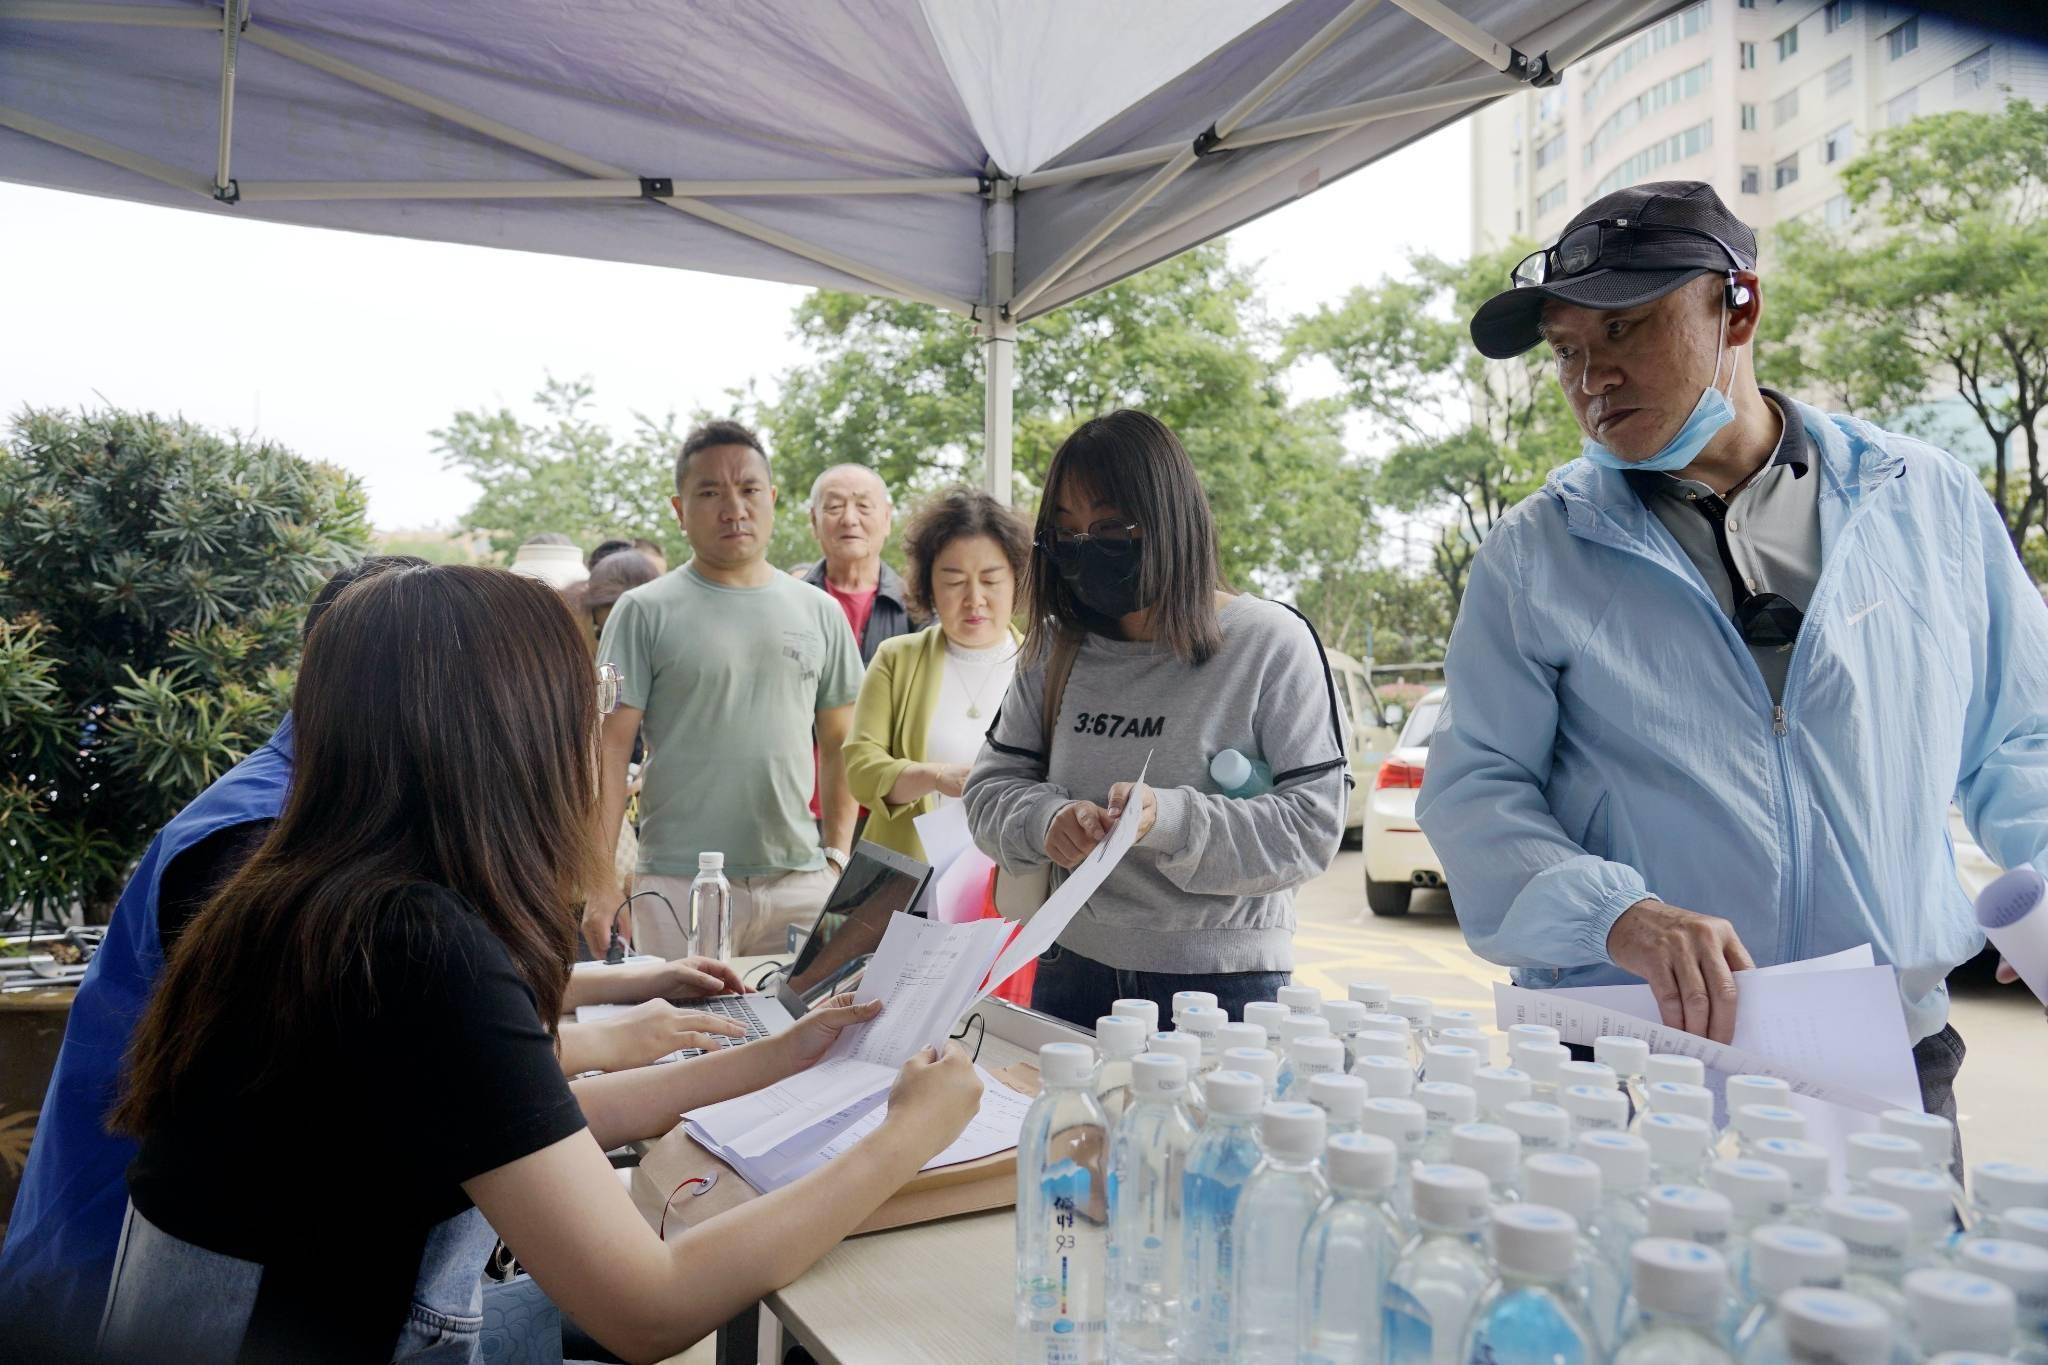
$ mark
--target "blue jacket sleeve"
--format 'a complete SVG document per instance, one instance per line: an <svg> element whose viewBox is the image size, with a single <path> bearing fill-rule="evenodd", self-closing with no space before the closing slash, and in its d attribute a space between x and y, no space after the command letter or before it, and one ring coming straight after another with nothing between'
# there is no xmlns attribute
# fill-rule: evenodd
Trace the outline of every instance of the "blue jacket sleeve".
<svg viewBox="0 0 2048 1365"><path fill-rule="evenodd" d="M1965 571L1981 574L1981 619L1972 623L1972 689L1965 719L1958 792L1964 817L1976 840L1992 860L2005 869L2031 865L2048 874L2048 604L2022 570L1994 504L1974 486L1966 493L1973 506L1975 563L1965 563ZM1977 584L1965 582L1965 602L1977 596Z"/></svg>
<svg viewBox="0 0 2048 1365"><path fill-rule="evenodd" d="M1510 968L1563 968L1607 964L1607 932L1628 907L1653 895L1636 869L1589 854L1563 832L1544 794L1556 742L1562 657L1550 657L1535 638L1525 615L1526 591L1515 524L1495 528L1475 559L1446 656L1447 701L1432 740L1417 808L1419 823L1442 861L1461 926L1475 953Z"/></svg>

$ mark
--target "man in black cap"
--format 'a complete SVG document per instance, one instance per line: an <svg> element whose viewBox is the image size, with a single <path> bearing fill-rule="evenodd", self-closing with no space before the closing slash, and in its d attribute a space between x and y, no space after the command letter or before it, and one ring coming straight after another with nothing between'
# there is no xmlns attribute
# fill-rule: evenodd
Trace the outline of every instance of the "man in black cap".
<svg viewBox="0 0 2048 1365"><path fill-rule="evenodd" d="M1503 358L1545 344L1585 439L1584 452L1493 528L1476 559L1446 659L1449 700L1434 739L1418 809L1473 947L1536 988L1646 981L1667 1023L1726 1043L1736 1036L1736 971L1866 947L1897 970L1906 1023L1870 1021L1873 1044L1912 1042L1924 1106L1949 1115L1963 1045L1947 1021L1946 973L1982 946L1945 834L1945 809L1955 796L1979 844L2001 865L2048 867L2048 618L1973 470L1931 446L1757 387L1751 349L1763 308L1754 236L1702 182L1660 182L1613 193L1580 212L1554 245L1529 256L1470 323L1479 350ZM1912 1079L1894 1073L1879 1101L1909 1104ZM1887 1086L1875 1073L1856 1088L1867 1099Z"/></svg>

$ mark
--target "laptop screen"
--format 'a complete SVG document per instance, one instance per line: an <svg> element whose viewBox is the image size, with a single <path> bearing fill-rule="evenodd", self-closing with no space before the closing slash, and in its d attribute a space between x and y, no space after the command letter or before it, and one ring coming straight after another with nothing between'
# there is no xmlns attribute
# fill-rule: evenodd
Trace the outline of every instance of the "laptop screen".
<svg viewBox="0 0 2048 1365"><path fill-rule="evenodd" d="M878 947L893 914L911 910L930 875L930 867L906 856L864 841L857 845L786 979L785 988L808 1005L843 988Z"/></svg>

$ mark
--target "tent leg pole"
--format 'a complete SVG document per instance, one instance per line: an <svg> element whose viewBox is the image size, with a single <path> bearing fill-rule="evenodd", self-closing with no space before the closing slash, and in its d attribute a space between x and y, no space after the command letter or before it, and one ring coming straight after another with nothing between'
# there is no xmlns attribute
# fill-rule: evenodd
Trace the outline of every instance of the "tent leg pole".
<svg viewBox="0 0 2048 1365"><path fill-rule="evenodd" d="M1012 503L1014 366L1018 327L1011 321L995 321L984 328L985 421L984 432L983 487L991 496L1006 507Z"/></svg>

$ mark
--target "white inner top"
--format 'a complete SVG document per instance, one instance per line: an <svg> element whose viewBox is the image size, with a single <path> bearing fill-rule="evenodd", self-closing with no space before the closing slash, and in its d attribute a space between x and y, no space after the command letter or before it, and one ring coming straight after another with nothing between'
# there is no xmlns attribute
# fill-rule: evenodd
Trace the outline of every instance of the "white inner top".
<svg viewBox="0 0 2048 1365"><path fill-rule="evenodd" d="M1017 645L1007 636L993 646L967 649L948 640L940 691L926 738L926 760L933 763L971 765L979 754L988 729L1009 688L1016 667ZM942 795L939 800L941 807L959 799Z"/></svg>

